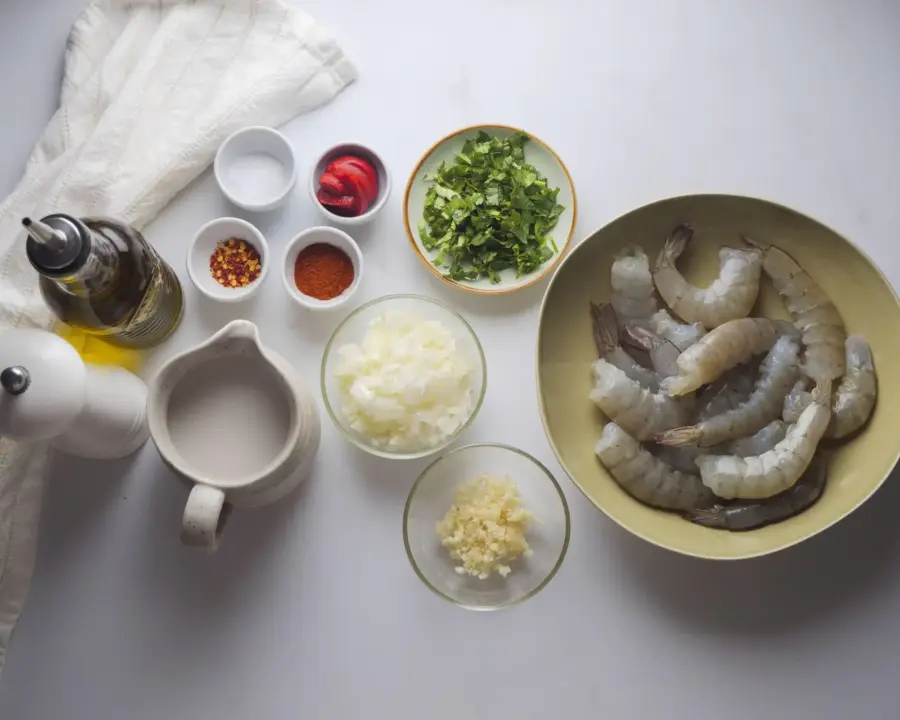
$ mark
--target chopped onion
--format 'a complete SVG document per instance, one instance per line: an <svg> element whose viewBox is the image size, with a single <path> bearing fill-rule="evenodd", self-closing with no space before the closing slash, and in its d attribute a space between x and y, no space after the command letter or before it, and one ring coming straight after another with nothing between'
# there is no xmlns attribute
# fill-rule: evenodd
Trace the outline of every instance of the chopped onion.
<svg viewBox="0 0 900 720"><path fill-rule="evenodd" d="M473 364L470 357L459 346L453 333L440 321L424 319L411 311L388 311L370 322L361 342L344 345L337 350L338 357L334 372L348 426L378 448L401 452L414 452L435 447L457 432L469 419L473 406Z"/></svg>

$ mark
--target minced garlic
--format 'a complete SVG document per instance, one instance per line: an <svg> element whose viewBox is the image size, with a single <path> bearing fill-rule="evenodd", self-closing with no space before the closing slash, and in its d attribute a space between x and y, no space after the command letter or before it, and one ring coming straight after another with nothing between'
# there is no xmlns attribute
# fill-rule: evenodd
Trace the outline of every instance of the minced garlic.
<svg viewBox="0 0 900 720"><path fill-rule="evenodd" d="M505 578L511 571L509 562L520 556L528 557L532 554L525 536L526 526L535 519L532 513L524 507L516 485L510 477L481 474L457 488L454 497L454 503L436 527L441 542L449 551L451 558L462 563L455 571L485 580L493 570Z"/></svg>

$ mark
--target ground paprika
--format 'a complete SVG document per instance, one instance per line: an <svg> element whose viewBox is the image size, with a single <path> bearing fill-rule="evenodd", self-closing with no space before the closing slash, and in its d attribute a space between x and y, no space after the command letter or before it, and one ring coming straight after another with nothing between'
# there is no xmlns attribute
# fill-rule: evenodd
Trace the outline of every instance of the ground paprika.
<svg viewBox="0 0 900 720"><path fill-rule="evenodd" d="M315 243L303 249L298 253L294 267L294 278L297 288L304 294L319 300L329 300L342 294L353 282L355 273L353 264L349 256L340 249L327 243Z"/></svg>

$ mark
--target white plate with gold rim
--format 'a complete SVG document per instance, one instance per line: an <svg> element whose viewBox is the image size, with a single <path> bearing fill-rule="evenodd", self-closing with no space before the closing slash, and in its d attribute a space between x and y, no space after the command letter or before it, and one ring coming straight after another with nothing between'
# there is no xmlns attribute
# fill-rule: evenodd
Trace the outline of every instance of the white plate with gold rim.
<svg viewBox="0 0 900 720"><path fill-rule="evenodd" d="M557 246L553 254L537 271L517 277L515 269L504 269L499 272L501 282L495 283L488 278L479 278L475 280L453 280L445 276L445 270L432 264L438 252L426 250L421 240L418 227L423 218L427 191L432 183L426 179L435 173L441 162L453 163L466 141L484 130L488 135L504 138L522 131L518 128L501 125L476 125L457 130L438 141L421 158L410 175L404 194L404 223L409 240L418 257L429 270L446 283L466 291L479 294L495 294L511 292L529 286L548 274L559 262L567 249L574 231L577 213L577 201L571 176L556 152L541 140L529 133L530 140L525 146L525 160L545 176L551 188L559 188L557 202L565 207L550 235Z"/></svg>

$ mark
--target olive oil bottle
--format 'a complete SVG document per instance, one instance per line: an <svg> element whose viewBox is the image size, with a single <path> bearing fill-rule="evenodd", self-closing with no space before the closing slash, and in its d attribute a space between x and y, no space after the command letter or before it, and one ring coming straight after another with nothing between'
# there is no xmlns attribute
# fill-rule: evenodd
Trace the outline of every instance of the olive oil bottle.
<svg viewBox="0 0 900 720"><path fill-rule="evenodd" d="M40 274L40 291L49 308L64 323L89 334L100 336L109 343L122 347L137 349L153 347L164 341L180 323L183 309L183 292L176 275L135 228L110 218L77 218L57 212L38 220L26 218L22 221L29 235L26 250L30 263Z"/></svg>

